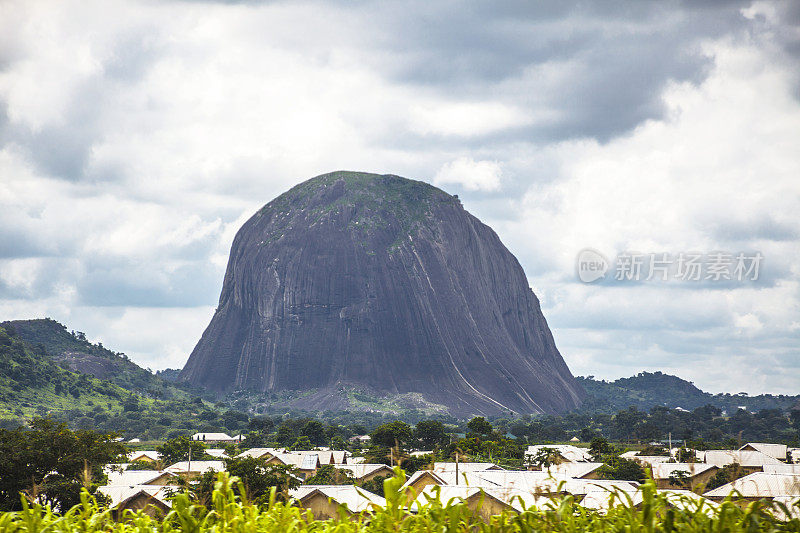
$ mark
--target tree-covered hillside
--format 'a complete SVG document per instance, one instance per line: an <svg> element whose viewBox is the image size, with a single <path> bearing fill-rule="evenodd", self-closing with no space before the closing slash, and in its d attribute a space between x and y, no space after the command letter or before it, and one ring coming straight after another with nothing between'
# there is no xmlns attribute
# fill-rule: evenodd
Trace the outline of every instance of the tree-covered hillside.
<svg viewBox="0 0 800 533"><path fill-rule="evenodd" d="M146 439L155 439L223 428L233 434L247 428L248 415L226 409L223 404L215 404L168 384L160 385L161 379L151 375L150 383L155 385L160 394L154 395L152 386L145 390L127 389L109 379L102 379L62 368L48 352L44 343L27 344L13 326L7 324L0 328L0 426L12 427L27 423L36 416L47 416L68 422L71 427L116 431L130 438L134 436ZM134 378L137 374L136 369L127 369Z"/></svg>
<svg viewBox="0 0 800 533"><path fill-rule="evenodd" d="M580 411L614 413L632 406L640 410L648 410L653 407L660 406L690 410L707 405L712 405L730 413L735 413L740 407L752 412L764 409L775 409L788 410L800 400L800 395L776 395L766 394L751 396L743 393L735 394L713 394L700 390L691 382L660 372L642 372L629 378L621 378L614 381L595 380L593 376L577 378L589 396L581 407Z"/></svg>
<svg viewBox="0 0 800 533"><path fill-rule="evenodd" d="M43 319L17 320L0 323L6 330L14 332L38 354L48 356L52 362L67 370L93 376L113 383L125 389L138 392L150 397L164 399L186 397L188 391L195 395L201 395L200 390L193 390L187 385L177 385L158 376L130 361L125 354L107 349L101 343L95 344L89 342L83 332L68 331L66 327L58 322L49 318Z"/></svg>

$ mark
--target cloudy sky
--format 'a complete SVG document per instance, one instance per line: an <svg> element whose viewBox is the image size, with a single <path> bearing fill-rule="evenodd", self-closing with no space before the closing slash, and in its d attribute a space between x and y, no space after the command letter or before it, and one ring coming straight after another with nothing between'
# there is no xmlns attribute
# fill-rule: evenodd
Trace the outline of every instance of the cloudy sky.
<svg viewBox="0 0 800 533"><path fill-rule="evenodd" d="M558 346L575 374L614 378L657 368L687 378L710 392L800 393L800 3L715 1L545 2L380 2L155 2L0 1L0 320L50 316L153 369L182 366L214 311L233 234L256 209L297 182L337 168L391 173L431 182L460 197L467 209L493 227L522 264L551 324ZM682 252L763 254L758 279L730 280L615 280L616 256L625 252L669 254L670 261ZM586 247L606 255L612 268L604 280L583 284L576 275L576 255Z"/></svg>

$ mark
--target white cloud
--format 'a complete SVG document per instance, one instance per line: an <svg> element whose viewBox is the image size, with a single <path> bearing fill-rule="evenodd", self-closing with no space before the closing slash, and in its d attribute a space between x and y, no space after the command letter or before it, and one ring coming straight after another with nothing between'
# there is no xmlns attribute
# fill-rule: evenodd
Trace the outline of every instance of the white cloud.
<svg viewBox="0 0 800 533"><path fill-rule="evenodd" d="M501 168L499 163L495 161L476 161L468 157L461 157L443 165L433 179L433 183L437 185L458 184L471 191L498 191L501 186Z"/></svg>

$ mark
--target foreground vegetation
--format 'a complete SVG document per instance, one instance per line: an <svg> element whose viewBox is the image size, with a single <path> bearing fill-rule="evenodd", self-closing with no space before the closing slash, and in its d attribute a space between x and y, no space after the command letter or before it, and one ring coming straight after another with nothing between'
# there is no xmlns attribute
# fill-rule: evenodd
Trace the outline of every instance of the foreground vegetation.
<svg viewBox="0 0 800 533"><path fill-rule="evenodd" d="M0 530L11 533L57 531L138 533L155 532L335 532L340 533L382 531L411 532L448 532L461 531L516 532L548 531L569 533L584 532L723 532L727 533L800 532L800 518L787 518L789 510L784 506L755 501L743 508L728 500L716 507L700 504L673 505L656 492L652 484L645 485L643 502L640 506L619 505L604 514L582 508L569 496L553 501L539 509L531 508L522 512L505 511L486 522L464 504L456 501L443 504L434 499L412 511L405 508L407 499L401 487L405 477L398 468L396 477L385 481L386 506L376 506L360 516L351 517L343 508L339 517L325 521L316 521L310 511L279 501L274 496L261 505L249 501L238 479L221 472L218 476L209 506L193 503L184 493L173 497L171 510L164 517L154 518L142 512L125 511L124 515L116 518L85 491L81 495L81 503L61 515L52 512L50 508L24 502L22 511L0 513Z"/></svg>

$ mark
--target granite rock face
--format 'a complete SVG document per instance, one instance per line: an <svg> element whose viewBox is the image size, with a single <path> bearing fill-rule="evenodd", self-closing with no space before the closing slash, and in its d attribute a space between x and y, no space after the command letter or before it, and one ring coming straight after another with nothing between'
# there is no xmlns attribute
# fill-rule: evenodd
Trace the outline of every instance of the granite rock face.
<svg viewBox="0 0 800 533"><path fill-rule="evenodd" d="M558 351L539 304L516 258L507 250L493 230L465 211L458 199L430 185L391 175L336 172L307 180L270 202L245 223L234 239L218 308L179 378L224 394L238 389L266 393L277 391L314 391L314 408L336 404L337 392L352 385L387 394L421 393L427 401L447 406L454 415L561 412L579 406L584 395Z"/></svg>

